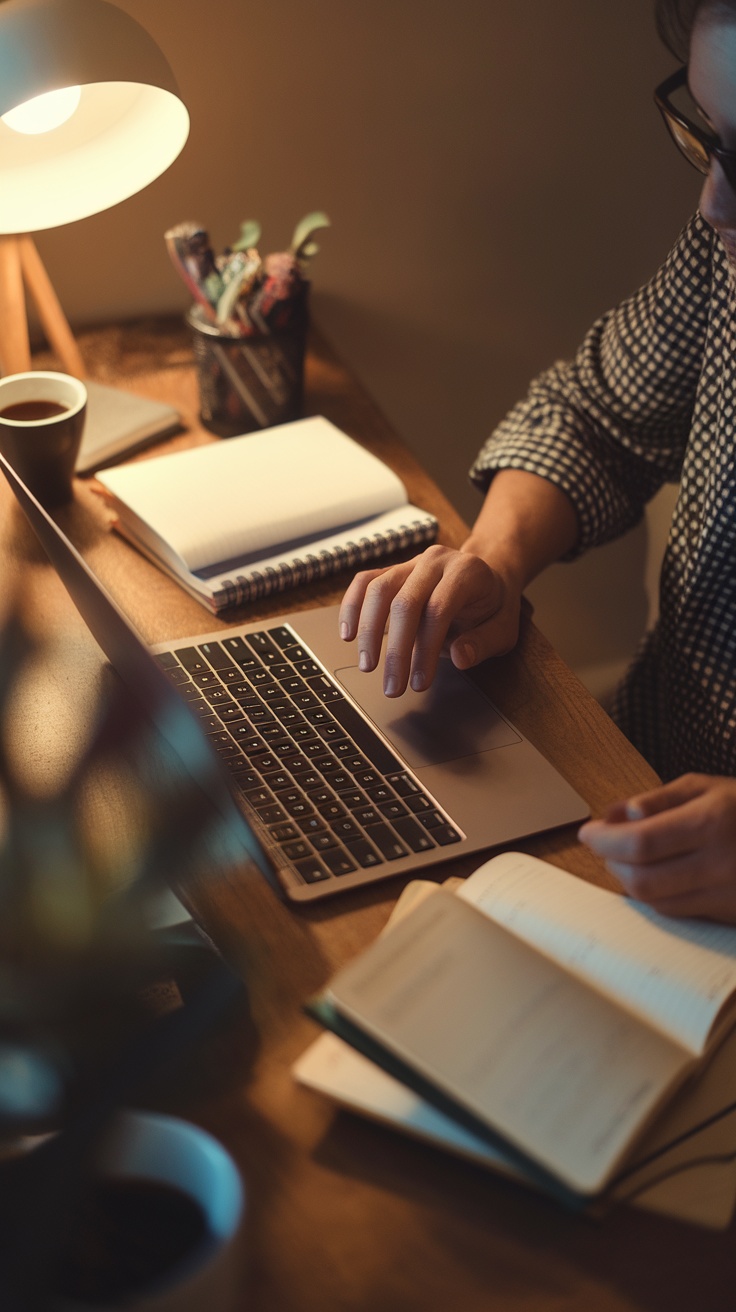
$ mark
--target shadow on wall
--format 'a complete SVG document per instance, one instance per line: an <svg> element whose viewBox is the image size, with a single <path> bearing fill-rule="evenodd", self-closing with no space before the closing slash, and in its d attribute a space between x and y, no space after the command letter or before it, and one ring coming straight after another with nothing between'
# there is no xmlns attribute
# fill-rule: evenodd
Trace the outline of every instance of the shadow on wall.
<svg viewBox="0 0 736 1312"><path fill-rule="evenodd" d="M534 606L536 623L599 701L606 705L619 679L624 673L644 632L654 624L658 614L659 576L678 488L666 485L649 504L643 521L622 538L592 551L574 562L552 566L529 587L528 596Z"/></svg>

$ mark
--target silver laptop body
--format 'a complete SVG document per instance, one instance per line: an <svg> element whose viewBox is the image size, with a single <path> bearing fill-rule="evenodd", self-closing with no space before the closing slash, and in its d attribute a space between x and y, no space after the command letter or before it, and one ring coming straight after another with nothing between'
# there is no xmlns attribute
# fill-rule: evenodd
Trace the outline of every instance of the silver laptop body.
<svg viewBox="0 0 736 1312"><path fill-rule="evenodd" d="M226 812L234 800L247 825L251 849L267 854L260 864L292 901L310 901L396 875L417 875L448 859L508 844L534 833L583 820L589 814L585 801L492 704L493 662L461 674L444 658L431 690L390 700L383 695L381 670L368 675L358 671L354 651L337 636L337 607L317 608L160 644L150 650L63 533L0 455L0 465L41 542L91 632L115 670L156 721L164 722L167 710L187 704L198 731L181 740L198 744L190 767L195 778L201 770L202 744L208 742L206 787L215 803ZM289 721L301 735L291 747L284 739ZM294 688L294 709L288 709L281 690Z"/></svg>

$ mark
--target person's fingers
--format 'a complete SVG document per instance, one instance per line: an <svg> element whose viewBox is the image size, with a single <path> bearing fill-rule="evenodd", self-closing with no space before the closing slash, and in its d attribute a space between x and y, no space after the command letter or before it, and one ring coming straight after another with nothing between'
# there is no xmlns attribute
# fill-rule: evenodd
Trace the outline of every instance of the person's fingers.
<svg viewBox="0 0 736 1312"><path fill-rule="evenodd" d="M693 852L703 845L706 835L708 808L696 797L670 809L660 811L638 820L625 820L614 823L604 820L590 820L579 829L578 837L608 862L616 861L636 865L656 863Z"/></svg>
<svg viewBox="0 0 736 1312"><path fill-rule="evenodd" d="M423 690L430 685L453 616L466 604L476 585L467 566L468 559L440 548L429 548L391 600L385 653L384 690L387 696L398 696L405 691L410 677L415 691ZM364 608L365 612L373 588L369 588Z"/></svg>
<svg viewBox="0 0 736 1312"><path fill-rule="evenodd" d="M410 685L417 692L429 687L436 674L439 659L452 634L460 627L464 632L468 624L477 625L477 617L495 613L503 600L504 590L500 577L478 559L457 555L447 563L430 596L422 608L414 639L410 670ZM403 650L395 624L395 615L404 592L410 593L414 581L412 577L392 605L387 652L387 669L392 669L394 637L398 640L399 653ZM487 641L480 637L480 647L488 646ZM452 656L454 638L449 649Z"/></svg>
<svg viewBox="0 0 736 1312"><path fill-rule="evenodd" d="M451 658L458 669L468 669L491 657L504 655L514 647L518 638L520 615L519 606L508 605L504 607L499 600L499 609L488 619L454 636L450 648Z"/></svg>
<svg viewBox="0 0 736 1312"><path fill-rule="evenodd" d="M635 864L614 860L607 860L607 867L619 881L629 896L657 907L665 900L690 898L697 894L704 896L719 886L712 878L707 855L703 850L678 856L652 864Z"/></svg>
<svg viewBox="0 0 736 1312"><path fill-rule="evenodd" d="M383 639L386 634L384 690L389 697L403 694L409 681L417 692L430 686L442 651L453 633L466 635L455 650L460 652L469 642L473 659L456 660L462 669L489 655L511 648L518 630L518 612L496 634L484 625L503 605L505 589L501 578L480 557L435 545L410 562L389 568L364 571L355 576L344 595L338 619L341 636L348 641L357 639L359 668L366 671L377 668Z"/></svg>
<svg viewBox="0 0 736 1312"><path fill-rule="evenodd" d="M663 915L681 918L704 918L732 925L736 922L736 885L730 883L706 888L700 888L683 894L660 898L653 898L648 904L656 911Z"/></svg>
<svg viewBox="0 0 736 1312"><path fill-rule="evenodd" d="M712 777L696 774L687 774L645 793L636 795L614 805L606 814L605 820L622 819L632 820L654 815L681 805L685 802L702 795L713 785Z"/></svg>
<svg viewBox="0 0 736 1312"><path fill-rule="evenodd" d="M396 591L412 567L412 561L399 566L363 571L356 574L344 593L339 610L338 623L341 638L346 641L353 641L357 635L367 589L372 581L383 575L393 575L397 578Z"/></svg>

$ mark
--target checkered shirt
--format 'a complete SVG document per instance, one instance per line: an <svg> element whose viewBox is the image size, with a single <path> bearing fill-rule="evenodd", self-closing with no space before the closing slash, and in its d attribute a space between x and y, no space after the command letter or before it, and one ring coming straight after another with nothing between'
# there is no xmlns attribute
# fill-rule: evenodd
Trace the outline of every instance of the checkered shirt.
<svg viewBox="0 0 736 1312"><path fill-rule="evenodd" d="M483 490L498 469L519 468L545 477L562 488L575 505L581 527L577 553L618 536L641 520L645 504L664 482L681 483L661 574L659 621L645 636L615 699L614 719L664 779L692 770L736 776L736 447L735 440L736 351L733 286L725 251L713 229L697 214L688 224L655 279L593 325L574 361L557 364L534 381L525 400L515 407L483 446L469 476Z"/></svg>

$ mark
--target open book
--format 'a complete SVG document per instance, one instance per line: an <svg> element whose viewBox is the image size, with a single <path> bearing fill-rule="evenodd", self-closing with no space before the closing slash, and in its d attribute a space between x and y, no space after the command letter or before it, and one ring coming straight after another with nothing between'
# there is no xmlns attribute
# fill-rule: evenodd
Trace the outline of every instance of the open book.
<svg viewBox="0 0 736 1312"><path fill-rule="evenodd" d="M455 894L437 888L339 974L308 1008L324 1025L473 1134L501 1151L509 1163L537 1184L573 1198L598 1194L620 1175L646 1127L688 1075L698 1069L733 1020L736 991L736 930L708 923L665 919L642 905L597 888L526 855L508 852L485 863Z"/></svg>
<svg viewBox="0 0 736 1312"><path fill-rule="evenodd" d="M407 503L406 487L391 469L324 418L315 417L100 472L98 486L114 510L117 530L204 604L216 612L348 569L360 568L385 555L433 541L437 531L437 519Z"/></svg>

